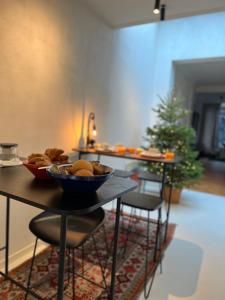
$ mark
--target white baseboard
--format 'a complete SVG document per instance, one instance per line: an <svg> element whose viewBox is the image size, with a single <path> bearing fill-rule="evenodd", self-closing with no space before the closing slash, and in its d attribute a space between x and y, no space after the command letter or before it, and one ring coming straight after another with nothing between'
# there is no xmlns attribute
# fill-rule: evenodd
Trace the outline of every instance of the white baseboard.
<svg viewBox="0 0 225 300"><path fill-rule="evenodd" d="M17 267L27 260L31 258L33 254L34 247L34 243L31 243L22 249L14 253L9 256L9 270L11 270ZM49 246L39 240L36 254L37 254L42 251ZM3 258L0 262L0 268L1 272L3 270L4 272L4 260Z"/></svg>

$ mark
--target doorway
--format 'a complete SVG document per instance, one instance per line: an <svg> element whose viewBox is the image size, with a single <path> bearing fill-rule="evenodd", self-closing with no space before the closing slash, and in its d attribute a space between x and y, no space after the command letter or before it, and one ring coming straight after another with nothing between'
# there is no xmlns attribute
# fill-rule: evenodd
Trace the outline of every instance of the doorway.
<svg viewBox="0 0 225 300"><path fill-rule="evenodd" d="M192 111L190 118L186 120L187 124L193 127L196 132L196 140L195 147L199 152L199 156L205 168L205 172L203 178L192 188L198 191L222 195L225 196L225 187L224 183L225 177L225 57L222 58L179 61L174 62L174 86L178 97L182 98L187 109Z"/></svg>

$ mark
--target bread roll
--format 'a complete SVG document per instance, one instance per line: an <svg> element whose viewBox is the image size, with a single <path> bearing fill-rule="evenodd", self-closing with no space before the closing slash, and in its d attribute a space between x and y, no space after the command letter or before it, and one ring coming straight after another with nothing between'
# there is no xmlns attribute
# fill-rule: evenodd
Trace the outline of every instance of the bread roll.
<svg viewBox="0 0 225 300"><path fill-rule="evenodd" d="M85 169L81 169L77 171L76 172L74 175L79 176L94 176L92 172L88 170Z"/></svg>
<svg viewBox="0 0 225 300"><path fill-rule="evenodd" d="M74 163L71 168L72 173L74 174L79 170L84 169L90 171L93 175L93 167L91 163L85 160L78 160L75 162Z"/></svg>

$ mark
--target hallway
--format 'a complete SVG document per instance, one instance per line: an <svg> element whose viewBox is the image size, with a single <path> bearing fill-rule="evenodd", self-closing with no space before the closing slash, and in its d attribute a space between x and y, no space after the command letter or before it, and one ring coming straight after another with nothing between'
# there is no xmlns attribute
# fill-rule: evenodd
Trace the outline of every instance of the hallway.
<svg viewBox="0 0 225 300"><path fill-rule="evenodd" d="M205 173L201 180L195 184L189 189L193 190L217 195L225 196L225 161L220 161L205 159L202 160L205 168Z"/></svg>

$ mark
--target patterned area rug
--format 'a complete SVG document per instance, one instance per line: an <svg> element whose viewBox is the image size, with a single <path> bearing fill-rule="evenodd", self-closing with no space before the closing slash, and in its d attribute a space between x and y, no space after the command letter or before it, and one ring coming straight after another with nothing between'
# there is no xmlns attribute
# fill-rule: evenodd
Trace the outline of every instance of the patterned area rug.
<svg viewBox="0 0 225 300"><path fill-rule="evenodd" d="M146 228L146 223L144 218L139 218L135 223L133 227L135 232L130 233L125 256L123 253L126 227L129 223L129 216L124 216L122 229L120 232L117 267L115 294L115 300L126 300L137 299L143 288L144 283L145 249L146 249L144 236ZM45 299L55 299L55 293L57 284L58 249L54 247L49 247L35 258L35 263L32 274L32 290ZM103 284L101 269L100 269L92 240L89 240L85 245L84 250L85 254L84 265L84 276L90 280L102 286ZM103 300L107 299L107 293L99 287L76 275L75 285L76 287L76 300L91 300L96 299ZM101 261L106 267L105 273L107 283L110 284L111 259L109 253L106 249L106 244L104 230L100 229L95 235L98 251ZM2 281L0 287L0 300L24 300L24 292L18 287L7 281ZM30 261L28 261L14 270L9 274L26 287L27 278L30 266ZM115 212L107 212L107 217L105 225L108 249L110 247L114 231ZM72 257L67 253L65 284L69 284L64 294L64 300L72 299L72 279L68 282L68 274L71 273L71 263ZM155 223L151 223L151 243L149 249L151 260L149 264L149 275L155 265L152 259L153 249L153 245L155 238L156 227ZM78 274L82 274L82 269L81 250L77 249L75 253L75 269ZM169 225L168 236L168 243L161 245L164 250L172 239L175 229L175 225ZM35 299L33 296L29 296L28 300Z"/></svg>

